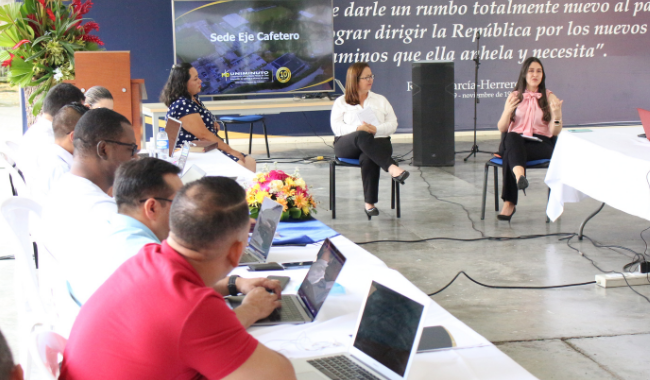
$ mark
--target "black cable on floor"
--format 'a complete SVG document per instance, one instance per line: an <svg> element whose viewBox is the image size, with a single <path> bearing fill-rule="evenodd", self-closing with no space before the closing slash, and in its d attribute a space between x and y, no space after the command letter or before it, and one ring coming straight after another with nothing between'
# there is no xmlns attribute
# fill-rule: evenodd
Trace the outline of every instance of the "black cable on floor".
<svg viewBox="0 0 650 380"><path fill-rule="evenodd" d="M476 280L471 277L464 271L459 271L456 275L449 283L439 290L434 292L427 295L431 297L440 293L446 289L462 274L471 281L476 284L487 288L496 289L523 290L534 290L557 289L562 288L582 286L594 284L597 282L595 281L585 282L581 283L569 284L546 286L499 286L484 284Z"/></svg>
<svg viewBox="0 0 650 380"><path fill-rule="evenodd" d="M307 117L305 112L302 112L302 114L306 121L312 131L313 134L318 137L322 140L324 144L333 150L334 148L334 147L330 145L325 141L323 137L318 134L317 133L315 129L309 121Z"/></svg>
<svg viewBox="0 0 650 380"><path fill-rule="evenodd" d="M465 212L469 221L470 221L472 229L481 234L482 237L486 237L484 233L476 228L473 220L470 215L470 213L463 204L447 200L442 199L437 196L432 192L431 185L424 176L422 171L419 166L418 169L420 176L427 185L427 188L430 195L439 201L460 206Z"/></svg>
<svg viewBox="0 0 650 380"><path fill-rule="evenodd" d="M589 257L583 252L575 247L571 246L570 242L572 238L577 235L572 235L567 241L567 246L573 250L577 252L583 257L589 261L593 266L601 272L607 274L616 274L621 275L625 282L628 287L634 292L643 298L650 303L650 299L633 288L629 283L623 273L615 271L606 271L599 267L594 260ZM586 237L589 241L593 243L593 240L585 235L582 237Z"/></svg>
<svg viewBox="0 0 650 380"><path fill-rule="evenodd" d="M562 236L562 240L575 235L575 233L565 233L562 232L558 233L541 234L529 235L525 235L512 237L486 236L475 238L462 238L440 237L425 238L413 240L399 240L395 239L391 240L378 240L362 242L357 242L354 244L361 245L379 243L419 243L437 240L444 240L465 242L486 241L500 241L521 240L525 240L555 236Z"/></svg>

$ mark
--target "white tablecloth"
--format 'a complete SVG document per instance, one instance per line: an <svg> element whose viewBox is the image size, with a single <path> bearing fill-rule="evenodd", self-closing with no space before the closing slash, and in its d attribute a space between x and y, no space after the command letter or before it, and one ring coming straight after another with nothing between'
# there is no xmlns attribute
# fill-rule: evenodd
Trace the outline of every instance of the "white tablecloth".
<svg viewBox="0 0 650 380"><path fill-rule="evenodd" d="M576 133L565 130L559 136L545 180L551 191L546 213L553 222L562 214L565 202L578 202L588 196L629 214L650 220L650 187L646 177L650 171L650 141L638 137L644 130L640 127L627 127L623 128L594 129L590 132Z"/></svg>
<svg viewBox="0 0 650 380"><path fill-rule="evenodd" d="M282 325L250 328L249 332L265 345L282 353L289 358L296 358L346 352L350 344L362 303L367 295L371 280L376 279L388 286L397 285L409 288L413 292L422 292L398 272L387 267L384 262L343 236L338 236L331 239L347 260L334 288L328 297L314 322L298 325ZM417 355L408 379L483 380L526 380L535 378L487 340L431 300L425 322L426 326L444 325L455 339L457 347ZM235 176L249 180L253 178L253 173L236 164L219 152L215 151L203 154L190 154L186 168L192 163L200 167L210 175ZM303 247L272 247L267 261L284 262L314 260L320 247L320 243ZM233 273L246 277L255 277L273 275L290 276L291 280L283 293L295 294L306 274L307 269L295 269L282 271L250 272L244 267L234 269Z"/></svg>
<svg viewBox="0 0 650 380"><path fill-rule="evenodd" d="M218 150L213 150L207 153L190 152L187 159L183 172L184 174L193 164L205 171L207 176L218 176L237 177L237 182L246 187L251 184L255 174L234 161ZM174 159L176 160L180 154L180 150L174 153Z"/></svg>

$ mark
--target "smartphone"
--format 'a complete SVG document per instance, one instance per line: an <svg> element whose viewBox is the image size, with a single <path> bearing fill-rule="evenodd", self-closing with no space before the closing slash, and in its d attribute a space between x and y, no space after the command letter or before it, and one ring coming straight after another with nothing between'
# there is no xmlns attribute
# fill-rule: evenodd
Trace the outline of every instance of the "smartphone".
<svg viewBox="0 0 650 380"><path fill-rule="evenodd" d="M455 347L456 343L450 333L442 326L431 326L423 328L421 339L417 351L418 353L431 351L439 349Z"/></svg>
<svg viewBox="0 0 650 380"><path fill-rule="evenodd" d="M313 261L304 261L302 262L294 262L282 263L281 265L286 269L301 267L310 266L313 264Z"/></svg>
<svg viewBox="0 0 650 380"><path fill-rule="evenodd" d="M270 263L249 264L248 266L248 270L251 271L265 271L280 270L284 270L283 266L275 262L268 262Z"/></svg>
<svg viewBox="0 0 650 380"><path fill-rule="evenodd" d="M277 280L280 282L281 290L284 290L289 282L291 278L287 276L281 276L269 275L271 276L267 276L267 278L273 280Z"/></svg>

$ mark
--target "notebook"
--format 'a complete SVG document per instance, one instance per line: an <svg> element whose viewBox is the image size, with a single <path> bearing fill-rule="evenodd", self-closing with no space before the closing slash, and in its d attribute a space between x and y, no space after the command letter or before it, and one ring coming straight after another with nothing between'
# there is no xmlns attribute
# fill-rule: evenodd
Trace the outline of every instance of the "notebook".
<svg viewBox="0 0 650 380"><path fill-rule="evenodd" d="M255 263L265 263L269 253L278 224L280 220L283 209L282 205L274 201L269 198L265 198L260 209L258 218L248 245L245 249L238 266L242 266Z"/></svg>
<svg viewBox="0 0 650 380"><path fill-rule="evenodd" d="M346 259L328 238L326 239L320 249L317 255L317 259L311 266L296 295L282 295L282 306L274 311L269 317L260 320L252 325L259 326L283 324L296 324L312 322L316 317L335 283L345 263ZM231 303L231 306L235 307L238 305Z"/></svg>
<svg viewBox="0 0 650 380"><path fill-rule="evenodd" d="M373 281L362 309L353 341L347 353L340 355L330 355L304 359L291 360L298 380L335 379L380 379L401 380L406 379L415 356L422 330L422 322L430 301L426 295L415 290L409 292L408 296L376 281Z"/></svg>

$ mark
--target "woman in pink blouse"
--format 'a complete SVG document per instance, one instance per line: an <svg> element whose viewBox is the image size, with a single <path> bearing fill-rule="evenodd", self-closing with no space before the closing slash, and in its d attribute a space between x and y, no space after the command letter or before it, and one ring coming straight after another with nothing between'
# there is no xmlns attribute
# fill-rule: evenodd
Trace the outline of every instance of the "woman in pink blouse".
<svg viewBox="0 0 650 380"><path fill-rule="evenodd" d="M546 76L540 60L534 57L530 57L523 64L515 90L507 98L503 113L498 123L498 128L504 135L500 148L500 153L503 159L503 181L502 198L504 202L504 206L497 218L501 220L510 221L516 210L518 190L525 190L528 186L528 182L525 176L525 164L528 160L551 159L557 135L562 131L562 101L545 87ZM535 137L542 141L536 141L525 137Z"/></svg>

